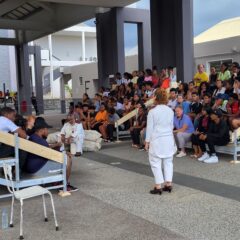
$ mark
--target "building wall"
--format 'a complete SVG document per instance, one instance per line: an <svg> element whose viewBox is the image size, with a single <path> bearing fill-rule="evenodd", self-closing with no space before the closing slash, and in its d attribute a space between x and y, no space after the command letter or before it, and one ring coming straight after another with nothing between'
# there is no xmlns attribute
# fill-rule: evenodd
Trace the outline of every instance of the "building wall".
<svg viewBox="0 0 240 240"><path fill-rule="evenodd" d="M53 55L63 61L79 61L82 56L82 41L81 36L68 36L56 35L52 35ZM96 38L86 36L85 45L86 43L86 58L95 57L97 58ZM49 49L48 42L48 37L45 37L35 41L35 45L40 45L42 49Z"/></svg>
<svg viewBox="0 0 240 240"><path fill-rule="evenodd" d="M90 98L93 98L99 87L98 84L98 70L97 63L90 63L88 64L84 64L76 66L71 67L72 83L72 89L73 99L78 99L82 98L82 97L85 92L85 82L88 81L90 82L86 84L88 89L89 87L89 90L87 90L87 94L88 94ZM82 82L80 82L80 78L82 78Z"/></svg>
<svg viewBox="0 0 240 240"><path fill-rule="evenodd" d="M214 41L204 43L196 44L194 46L194 50L195 72L198 64L203 63L206 67L207 72L209 72L209 67L208 63L212 61L224 60L228 59L232 59L233 63L235 61L240 62L240 37L233 37L235 38L231 38Z"/></svg>

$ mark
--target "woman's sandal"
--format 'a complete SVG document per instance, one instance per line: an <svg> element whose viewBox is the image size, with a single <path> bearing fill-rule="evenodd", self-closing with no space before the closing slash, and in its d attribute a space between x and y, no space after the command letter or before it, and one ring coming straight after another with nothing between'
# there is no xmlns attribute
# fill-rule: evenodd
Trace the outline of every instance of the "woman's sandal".
<svg viewBox="0 0 240 240"><path fill-rule="evenodd" d="M166 192L167 192L171 193L172 191L172 186L164 186L162 190Z"/></svg>
<svg viewBox="0 0 240 240"><path fill-rule="evenodd" d="M157 194L161 195L162 193L162 189L153 188L155 189L151 190L150 189L150 194Z"/></svg>

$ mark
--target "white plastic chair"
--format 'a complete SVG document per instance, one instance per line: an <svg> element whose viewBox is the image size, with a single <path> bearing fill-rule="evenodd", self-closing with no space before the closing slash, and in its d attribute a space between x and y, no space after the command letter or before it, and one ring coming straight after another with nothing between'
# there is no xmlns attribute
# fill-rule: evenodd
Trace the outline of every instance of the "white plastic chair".
<svg viewBox="0 0 240 240"><path fill-rule="evenodd" d="M42 196L43 200L44 218L45 222L48 222L46 207L45 200L45 195L47 194L49 195L51 200L54 218L55 222L56 230L57 232L59 229L57 221L54 203L53 198L51 192L44 188L40 186L35 186L26 188L21 190L15 191L12 179L12 168L9 164L4 164L3 166L5 178L8 182L7 186L8 190L12 195L11 215L10 220L10 227L13 227L13 212L14 200L15 198L20 201L21 208L20 225L20 239L24 239L23 234L23 202L25 199L34 198L32 197Z"/></svg>

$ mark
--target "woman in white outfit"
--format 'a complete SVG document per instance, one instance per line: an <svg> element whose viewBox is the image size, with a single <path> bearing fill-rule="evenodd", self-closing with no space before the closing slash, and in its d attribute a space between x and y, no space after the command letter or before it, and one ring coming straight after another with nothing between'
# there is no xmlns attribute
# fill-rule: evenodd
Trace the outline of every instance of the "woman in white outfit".
<svg viewBox="0 0 240 240"><path fill-rule="evenodd" d="M148 115L147 122L147 127L145 145L145 149L149 151L149 159L151 167L155 180L155 185L154 189L149 192L152 194L162 194L162 191L172 192L173 164L173 156L176 151L176 147L173 132L174 125L173 123L174 117L174 113L172 109L167 106L168 101L167 92L163 89L158 89L155 93L155 101L156 107L150 110ZM161 169L163 164L163 170ZM161 187L164 183L163 188Z"/></svg>

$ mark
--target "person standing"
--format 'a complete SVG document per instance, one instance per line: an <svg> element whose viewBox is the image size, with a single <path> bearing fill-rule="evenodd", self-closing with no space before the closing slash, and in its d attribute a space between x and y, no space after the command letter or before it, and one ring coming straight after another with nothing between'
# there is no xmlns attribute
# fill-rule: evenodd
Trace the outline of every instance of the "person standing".
<svg viewBox="0 0 240 240"><path fill-rule="evenodd" d="M155 181L155 185L154 189L149 192L152 194L162 194L162 191L172 192L173 164L173 156L177 150L176 147L173 132L174 125L173 121L174 117L174 113L172 109L167 106L168 100L167 93L165 89L158 89L155 93L155 99L156 107L150 110L148 116L147 120L147 124L145 144L145 150L148 151L149 149L149 160L154 177ZM163 172L162 169L162 164L163 166ZM162 189L163 183L164 185Z"/></svg>
<svg viewBox="0 0 240 240"><path fill-rule="evenodd" d="M34 108L37 116L39 115L38 105L36 95L35 97L34 92L32 92L31 101Z"/></svg>

